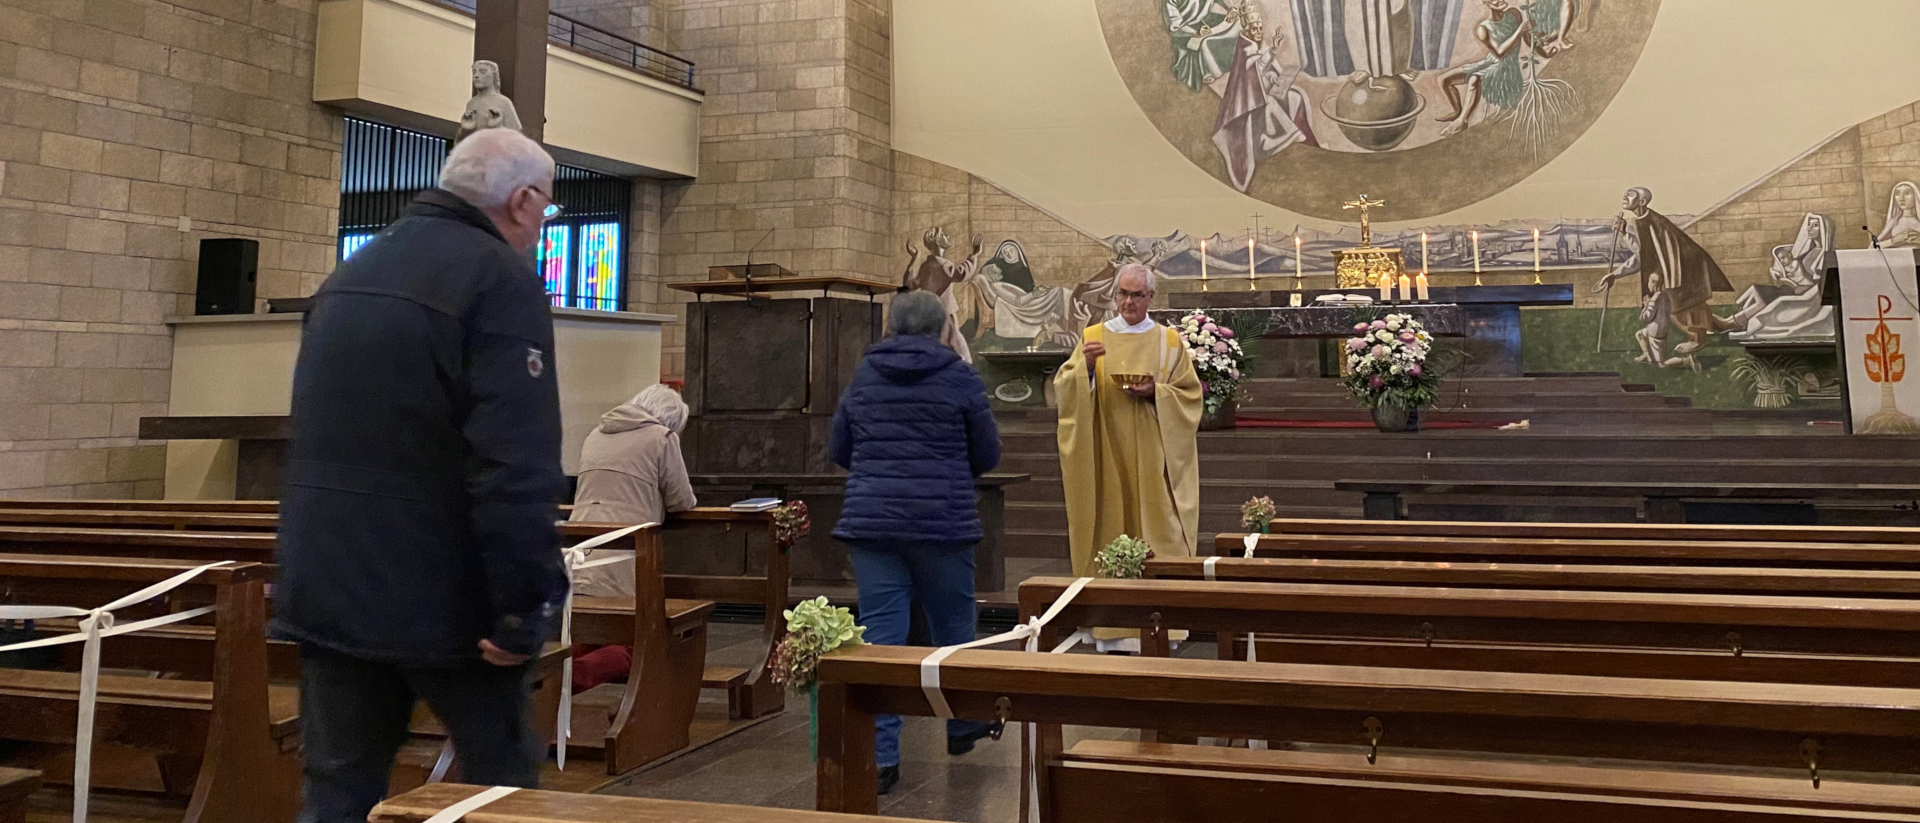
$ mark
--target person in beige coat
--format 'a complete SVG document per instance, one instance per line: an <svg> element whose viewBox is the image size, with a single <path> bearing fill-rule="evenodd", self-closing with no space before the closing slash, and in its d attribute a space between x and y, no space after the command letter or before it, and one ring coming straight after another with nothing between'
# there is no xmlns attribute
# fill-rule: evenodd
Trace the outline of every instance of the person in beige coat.
<svg viewBox="0 0 1920 823"><path fill-rule="evenodd" d="M632 400L604 414L601 425L588 434L583 448L571 522L638 524L661 522L668 513L688 510L697 504L680 448L678 433L684 428L689 407L672 388L657 384L641 391ZM631 665L631 650L621 646L578 646L575 650L575 693L603 683L624 681ZM576 574L575 591L580 596L633 597L633 565L616 563L582 570ZM588 561L630 552L590 550Z"/></svg>

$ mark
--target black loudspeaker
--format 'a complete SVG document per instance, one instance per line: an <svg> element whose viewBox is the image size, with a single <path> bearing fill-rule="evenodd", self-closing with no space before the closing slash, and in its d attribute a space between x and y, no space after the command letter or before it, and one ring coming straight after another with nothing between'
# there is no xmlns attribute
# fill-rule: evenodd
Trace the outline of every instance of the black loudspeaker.
<svg viewBox="0 0 1920 823"><path fill-rule="evenodd" d="M195 311L197 315L250 314L254 311L259 250L258 240L234 238L201 239L196 292Z"/></svg>

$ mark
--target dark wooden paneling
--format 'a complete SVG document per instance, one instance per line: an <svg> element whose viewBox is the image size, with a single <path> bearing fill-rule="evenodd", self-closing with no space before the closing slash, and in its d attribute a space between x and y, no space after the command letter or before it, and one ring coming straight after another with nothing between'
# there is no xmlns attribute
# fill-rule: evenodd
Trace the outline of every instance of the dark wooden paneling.
<svg viewBox="0 0 1920 823"><path fill-rule="evenodd" d="M804 410L808 400L809 303L805 301L702 303L694 311L705 328L699 352L690 352L699 371L691 376L702 383L702 414Z"/></svg>

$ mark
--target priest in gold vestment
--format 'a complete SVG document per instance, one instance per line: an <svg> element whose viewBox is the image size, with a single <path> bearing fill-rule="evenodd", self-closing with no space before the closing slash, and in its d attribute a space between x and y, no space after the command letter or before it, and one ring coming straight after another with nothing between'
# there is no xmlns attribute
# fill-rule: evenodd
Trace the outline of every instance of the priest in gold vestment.
<svg viewBox="0 0 1920 823"><path fill-rule="evenodd" d="M1154 272L1148 267L1134 262L1118 269L1115 290L1120 317L1085 329L1081 345L1054 377L1059 409L1058 439L1068 516L1071 554L1075 576L1093 576L1097 551L1122 534L1145 540L1159 557L1192 556L1197 548L1199 489L1196 437L1202 410L1202 386L1189 355L1175 331L1146 317L1154 292ZM1144 381L1132 386L1120 386L1112 375L1141 375Z"/></svg>

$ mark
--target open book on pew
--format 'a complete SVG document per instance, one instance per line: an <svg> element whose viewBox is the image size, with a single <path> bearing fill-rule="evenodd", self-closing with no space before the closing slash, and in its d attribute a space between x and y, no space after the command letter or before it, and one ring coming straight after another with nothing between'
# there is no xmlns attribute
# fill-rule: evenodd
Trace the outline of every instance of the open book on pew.
<svg viewBox="0 0 1920 823"><path fill-rule="evenodd" d="M778 498L755 498L738 501L732 504L729 508L735 512L759 512L772 510L780 505L783 501Z"/></svg>

